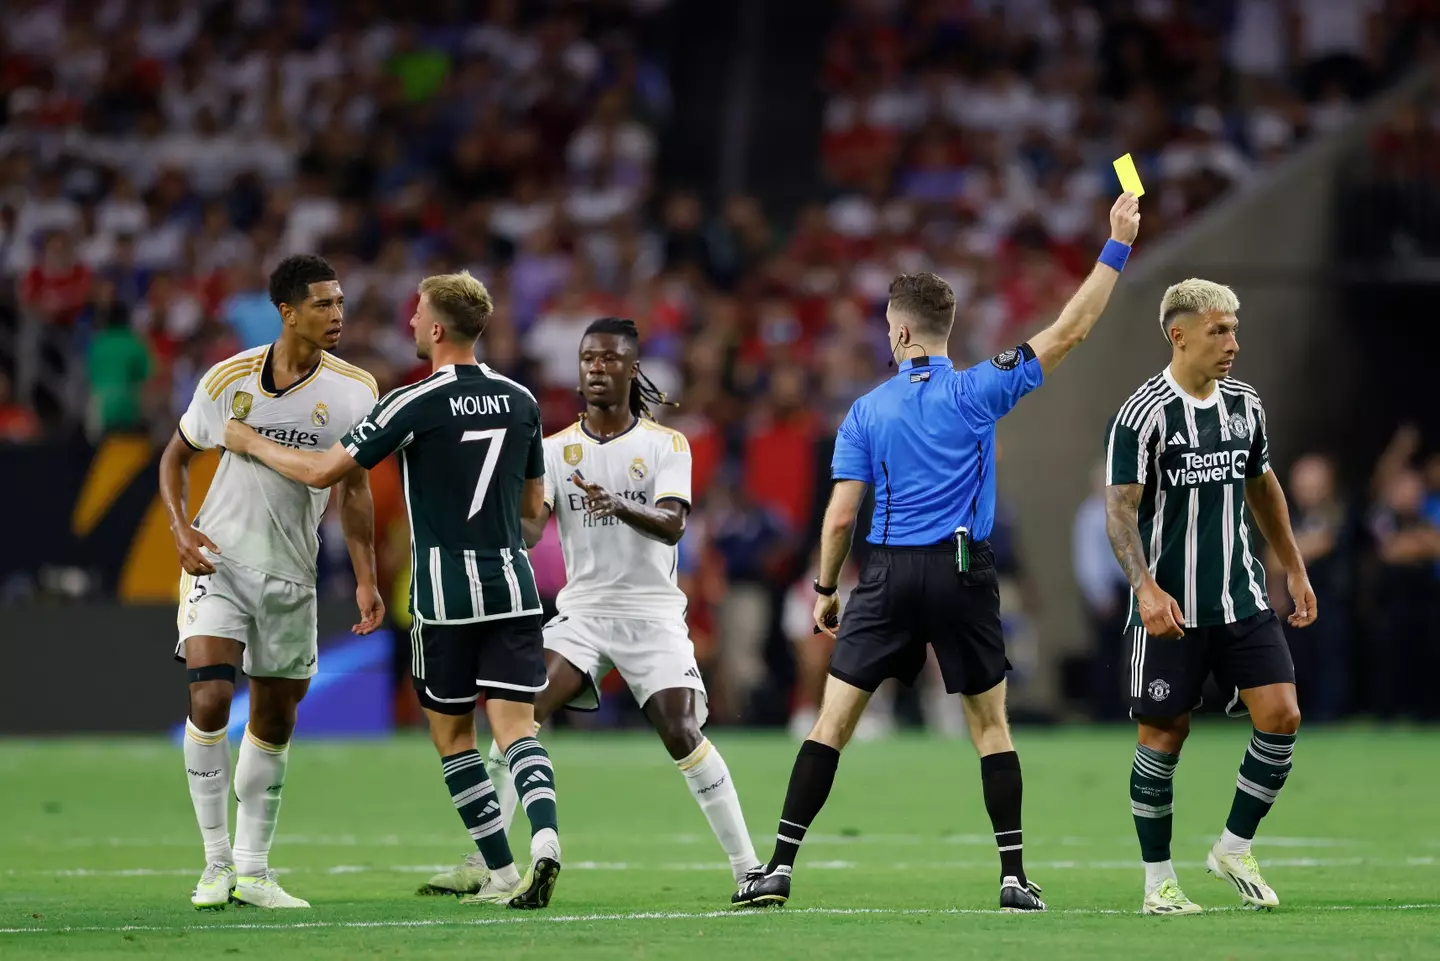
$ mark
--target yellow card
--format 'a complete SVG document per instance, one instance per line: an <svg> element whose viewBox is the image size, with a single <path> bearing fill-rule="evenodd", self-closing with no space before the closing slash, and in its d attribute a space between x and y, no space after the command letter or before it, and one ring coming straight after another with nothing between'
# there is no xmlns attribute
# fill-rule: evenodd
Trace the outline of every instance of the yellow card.
<svg viewBox="0 0 1440 961"><path fill-rule="evenodd" d="M1123 190L1127 192L1132 192L1137 198L1143 196L1145 192L1132 156L1128 153L1112 162Z"/></svg>

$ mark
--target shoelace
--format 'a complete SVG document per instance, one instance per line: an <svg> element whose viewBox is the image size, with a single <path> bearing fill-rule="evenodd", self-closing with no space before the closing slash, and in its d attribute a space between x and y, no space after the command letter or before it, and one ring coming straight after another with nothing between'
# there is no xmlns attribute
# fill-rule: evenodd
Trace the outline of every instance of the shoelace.
<svg viewBox="0 0 1440 961"><path fill-rule="evenodd" d="M1174 880L1167 879L1161 885L1156 893L1161 900L1176 902L1184 900L1183 893Z"/></svg>
<svg viewBox="0 0 1440 961"><path fill-rule="evenodd" d="M1240 863L1258 879L1260 875L1259 873L1258 862L1252 854L1247 853L1239 857Z"/></svg>
<svg viewBox="0 0 1440 961"><path fill-rule="evenodd" d="M487 867L481 854L477 851L466 855L464 861L467 867L482 868Z"/></svg>
<svg viewBox="0 0 1440 961"><path fill-rule="evenodd" d="M206 884L212 883L219 879L219 877L229 869L229 865L217 863L213 863L208 865L202 876L201 883Z"/></svg>

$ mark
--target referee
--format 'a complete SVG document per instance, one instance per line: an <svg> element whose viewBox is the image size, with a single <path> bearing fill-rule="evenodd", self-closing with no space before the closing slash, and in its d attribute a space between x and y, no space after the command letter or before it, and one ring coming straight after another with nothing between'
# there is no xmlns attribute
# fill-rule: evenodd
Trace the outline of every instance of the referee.
<svg viewBox="0 0 1440 961"><path fill-rule="evenodd" d="M1125 192L1110 209L1111 235L1095 267L1053 324L1026 343L961 372L955 370L946 353L956 306L951 287L932 273L901 275L892 282L886 316L893 352L904 358L896 375L856 401L839 429L832 465L834 485L823 523L815 618L817 628L831 635L840 624L819 718L798 754L789 782L772 861L750 871L731 901L736 906L779 905L788 900L794 861L808 829L830 793L841 753L874 690L888 677L912 684L926 661L926 645L933 647L948 693L961 693L972 740L980 754L983 791L1001 859L1000 907L1021 912L1046 909L1023 870L1021 820L1022 773L1005 718L1005 654L994 560L988 544L995 508L995 423L1088 335L1110 297L1139 228L1138 198ZM837 578L850 548L856 514L869 486L875 487L875 508L868 541L874 545L842 622L838 621ZM908 787L925 782L925 772L915 771L901 783Z"/></svg>

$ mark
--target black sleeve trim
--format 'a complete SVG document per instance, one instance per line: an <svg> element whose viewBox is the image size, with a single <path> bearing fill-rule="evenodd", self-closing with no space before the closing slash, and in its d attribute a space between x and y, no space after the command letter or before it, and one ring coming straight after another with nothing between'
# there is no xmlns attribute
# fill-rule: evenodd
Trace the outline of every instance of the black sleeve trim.
<svg viewBox="0 0 1440 961"><path fill-rule="evenodd" d="M199 447L191 441L185 433L182 427L177 424L177 433L185 444L193 450L197 452L203 452L204 448Z"/></svg>
<svg viewBox="0 0 1440 961"><path fill-rule="evenodd" d="M667 495L656 499L656 507L661 503L668 501L674 501L684 505L687 510L693 510L691 502L684 498L677 495Z"/></svg>
<svg viewBox="0 0 1440 961"><path fill-rule="evenodd" d="M1025 361L1033 360L1036 356L1035 352L1029 343L1027 342L1019 345L1019 349Z"/></svg>

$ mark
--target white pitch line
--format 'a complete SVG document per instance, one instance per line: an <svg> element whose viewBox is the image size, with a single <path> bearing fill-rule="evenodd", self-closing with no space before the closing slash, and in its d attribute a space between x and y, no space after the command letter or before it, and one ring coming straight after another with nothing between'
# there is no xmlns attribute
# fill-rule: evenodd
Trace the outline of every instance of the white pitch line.
<svg viewBox="0 0 1440 961"><path fill-rule="evenodd" d="M802 862L801 870L990 870L995 866L992 859L975 860L935 860L920 862L859 862L851 860L822 860ZM1415 868L1440 866L1440 858L1429 856L1413 856L1405 858L1266 858L1265 868L1306 869L1365 866L1392 868ZM189 876L197 869L184 868L64 869L7 869L4 874L11 877L114 878ZM731 870L724 862L663 862L659 863L572 861L565 864L569 870L612 872L641 871L690 872L718 872ZM454 864L348 865L276 868L278 875L323 873L333 875L382 873L429 874L447 870ZM1139 870L1139 861L1118 859L1114 860L1066 860L1032 861L1027 865L1033 870ZM1203 867L1204 861L1174 861L1176 868L1195 869Z"/></svg>
<svg viewBox="0 0 1440 961"><path fill-rule="evenodd" d="M800 915L821 916L1015 916L999 909L965 909L804 908L773 911L654 912L572 915L527 914L520 917L503 917L452 919L440 918L410 920L273 923L230 923L171 925L66 926L54 928L30 927L0 928L0 934L231 931L287 931L313 929L371 929L571 923L720 919L725 918L770 918ZM1429 903L1354 905L1321 905L1291 909L1289 913L1303 913L1311 911L1395 911L1440 909L1440 902ZM1070 908L1047 911L1049 915L1141 916L1139 912L1114 909ZM1207 908L1206 914L1246 910L1239 907Z"/></svg>
<svg viewBox="0 0 1440 961"><path fill-rule="evenodd" d="M363 836L346 834L320 835L280 833L274 840L274 846L359 847L449 847L466 842L463 834L387 835ZM949 845L991 847L995 839L989 834L926 835L881 833L807 834L806 845L866 846L871 845L922 846ZM191 834L151 838L114 836L52 838L31 836L12 839L11 843L43 848L194 847L197 842ZM571 842L592 839L650 845L663 844L693 845L713 843L710 836L691 833L647 835L606 833L570 832L566 836ZM1256 840L1257 847L1324 848L1355 846L1364 842L1350 839L1314 837L1263 836ZM1117 836L1108 838L1066 836L1055 838L1035 834L1026 840L1032 845L1047 844L1074 846L1132 844L1134 836ZM1215 837L1198 835L1185 840L1210 845ZM772 841L773 834L752 834L755 841ZM1418 843L1440 847L1440 840L1428 840Z"/></svg>

